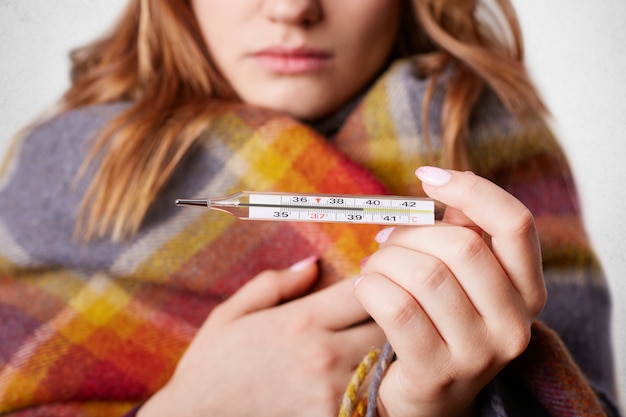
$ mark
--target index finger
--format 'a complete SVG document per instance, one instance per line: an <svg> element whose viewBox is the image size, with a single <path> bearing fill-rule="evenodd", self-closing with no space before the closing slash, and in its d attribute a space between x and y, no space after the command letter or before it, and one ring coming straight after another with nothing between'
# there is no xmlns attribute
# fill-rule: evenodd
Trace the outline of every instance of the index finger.
<svg viewBox="0 0 626 417"><path fill-rule="evenodd" d="M531 309L532 314L538 314L545 302L545 285L543 278L540 243L532 214L526 206L513 196L495 184L472 173L441 169L434 167L421 167L416 172L417 177L423 182L423 189L429 196L461 212L490 236L493 253L515 287Z"/></svg>

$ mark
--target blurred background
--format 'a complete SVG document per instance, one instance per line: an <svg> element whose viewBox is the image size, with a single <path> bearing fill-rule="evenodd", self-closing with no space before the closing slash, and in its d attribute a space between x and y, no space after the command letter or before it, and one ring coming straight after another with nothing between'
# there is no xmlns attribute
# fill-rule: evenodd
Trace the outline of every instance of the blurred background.
<svg viewBox="0 0 626 417"><path fill-rule="evenodd" d="M617 359L617 372L622 404L626 404L626 279L621 278L626 272L626 192L624 183L626 175L626 86L626 6L624 0L604 0L600 2L577 0L514 0L526 39L527 61L531 72L554 116L554 127L569 157L578 183L587 228L608 276L614 299L614 342ZM55 101L68 85L68 51L107 30L123 6L126 0L0 0L0 145L0 157L4 156L13 135Z"/></svg>

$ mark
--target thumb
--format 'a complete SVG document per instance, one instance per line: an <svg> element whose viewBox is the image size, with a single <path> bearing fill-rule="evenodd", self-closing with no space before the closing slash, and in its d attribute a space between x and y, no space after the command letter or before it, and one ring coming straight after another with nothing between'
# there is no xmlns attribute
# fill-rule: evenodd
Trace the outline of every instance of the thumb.
<svg viewBox="0 0 626 417"><path fill-rule="evenodd" d="M469 228L482 236L484 236L483 230L461 210L448 205L445 208L442 220L443 223L452 225L461 226ZM424 175L432 176L433 170L428 167L421 167L416 172L416 176L425 182L427 181L430 182ZM466 171L465 174L474 175L471 171ZM444 171L439 175L445 175L445 171ZM425 185L425 192L428 185L427 183Z"/></svg>
<svg viewBox="0 0 626 417"><path fill-rule="evenodd" d="M222 321L231 321L250 313L272 307L303 295L316 281L319 271L317 264L318 257L311 256L296 263L287 269L279 270L267 270L260 273L243 286L234 294L217 308L215 312L218 317L213 318Z"/></svg>

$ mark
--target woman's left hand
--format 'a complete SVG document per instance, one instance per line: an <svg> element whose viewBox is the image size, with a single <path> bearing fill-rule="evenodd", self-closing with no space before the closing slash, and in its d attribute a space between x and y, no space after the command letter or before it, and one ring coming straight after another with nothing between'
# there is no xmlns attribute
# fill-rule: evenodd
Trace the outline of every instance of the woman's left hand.
<svg viewBox="0 0 626 417"><path fill-rule="evenodd" d="M531 323L543 308L547 297L543 276L539 242L532 214L521 202L494 184L473 174L425 167L416 172L429 196L446 204L447 208L443 221L433 226L387 229L379 234L380 249L367 260L355 290L356 297L384 331L395 351L397 358L390 366L381 384L378 401L380 415L390 417L452 415L469 415L478 392L505 366L524 351L529 342Z"/></svg>

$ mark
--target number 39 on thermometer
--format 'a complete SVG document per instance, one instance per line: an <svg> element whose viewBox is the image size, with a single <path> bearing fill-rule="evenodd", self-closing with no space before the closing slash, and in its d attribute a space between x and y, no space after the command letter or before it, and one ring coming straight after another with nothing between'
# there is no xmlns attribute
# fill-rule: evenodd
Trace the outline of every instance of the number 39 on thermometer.
<svg viewBox="0 0 626 417"><path fill-rule="evenodd" d="M435 212L434 201L430 199L395 196L378 196L280 193L240 192L227 197L211 199L180 199L175 201L178 206L200 206L225 212L242 219L253 220L329 222L367 224L416 225L434 224Z"/></svg>

